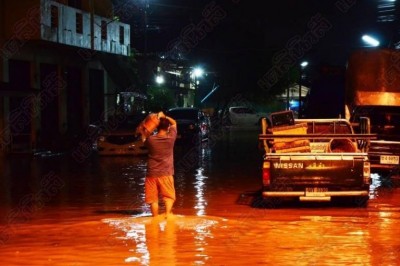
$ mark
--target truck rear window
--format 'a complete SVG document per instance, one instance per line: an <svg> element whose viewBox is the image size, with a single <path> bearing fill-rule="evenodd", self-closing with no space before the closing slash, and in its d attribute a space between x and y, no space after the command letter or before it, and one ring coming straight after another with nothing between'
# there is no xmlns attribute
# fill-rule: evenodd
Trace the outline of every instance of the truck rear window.
<svg viewBox="0 0 400 266"><path fill-rule="evenodd" d="M352 132L350 127L348 124L340 122L334 122L324 123L319 122L317 123L308 123L308 126L307 133L314 134L351 134Z"/></svg>

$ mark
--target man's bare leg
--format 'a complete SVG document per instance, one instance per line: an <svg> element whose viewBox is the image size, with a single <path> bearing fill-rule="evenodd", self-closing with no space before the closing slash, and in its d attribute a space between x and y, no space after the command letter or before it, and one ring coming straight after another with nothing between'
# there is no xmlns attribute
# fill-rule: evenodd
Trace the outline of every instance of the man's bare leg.
<svg viewBox="0 0 400 266"><path fill-rule="evenodd" d="M174 200L172 199L164 199L166 210L166 217L169 217L172 213L172 209L174 202Z"/></svg>
<svg viewBox="0 0 400 266"><path fill-rule="evenodd" d="M151 206L151 212L153 217L154 217L158 216L159 208L158 202L157 201L150 204Z"/></svg>

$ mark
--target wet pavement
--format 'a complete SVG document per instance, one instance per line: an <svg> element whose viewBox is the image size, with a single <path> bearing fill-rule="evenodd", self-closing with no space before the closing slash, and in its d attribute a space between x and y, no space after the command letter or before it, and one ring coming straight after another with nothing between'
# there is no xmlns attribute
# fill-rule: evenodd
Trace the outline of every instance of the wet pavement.
<svg viewBox="0 0 400 266"><path fill-rule="evenodd" d="M63 155L27 157L17 156L0 160L2 175L0 179L0 265L245 265L400 265L400 245L398 230L400 226L400 187L398 177L372 174L371 198L367 207L363 208L350 204L323 203L319 204L285 204L279 208L264 209L252 206L261 185L259 169L261 156L257 148L257 131L232 129L215 132L208 143L199 144L187 147L177 146L175 151L177 200L174 209L175 216L170 219L155 219L149 216L150 210L143 202L143 188L146 157L100 157L88 153L85 158Z"/></svg>

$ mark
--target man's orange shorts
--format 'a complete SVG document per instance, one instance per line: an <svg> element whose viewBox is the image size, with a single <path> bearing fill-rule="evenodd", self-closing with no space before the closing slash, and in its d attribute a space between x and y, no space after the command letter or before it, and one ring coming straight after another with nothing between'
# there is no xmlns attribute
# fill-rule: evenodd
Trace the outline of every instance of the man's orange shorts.
<svg viewBox="0 0 400 266"><path fill-rule="evenodd" d="M165 199L170 199L175 201L175 194L174 181L173 176L163 176L159 177L146 177L145 182L145 202L148 204L155 202L157 202L159 198L160 193L164 200Z"/></svg>

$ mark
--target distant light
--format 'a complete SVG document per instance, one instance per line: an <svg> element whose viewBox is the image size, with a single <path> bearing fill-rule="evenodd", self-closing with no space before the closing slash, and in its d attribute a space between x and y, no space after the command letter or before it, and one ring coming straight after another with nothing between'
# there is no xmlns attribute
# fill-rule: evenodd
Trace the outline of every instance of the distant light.
<svg viewBox="0 0 400 266"><path fill-rule="evenodd" d="M182 74L180 72L176 71L166 71L164 72L169 73L173 75L179 76Z"/></svg>
<svg viewBox="0 0 400 266"><path fill-rule="evenodd" d="M367 44L371 46L376 47L380 45L380 42L374 38L368 35L363 35L362 38L363 41L367 43Z"/></svg>
<svg viewBox="0 0 400 266"><path fill-rule="evenodd" d="M198 67L194 69L193 73L195 77L200 77L202 76L204 72L202 68L198 68Z"/></svg>
<svg viewBox="0 0 400 266"><path fill-rule="evenodd" d="M299 101L297 100L291 100L290 103L290 108L298 108L299 106Z"/></svg>
<svg viewBox="0 0 400 266"><path fill-rule="evenodd" d="M307 61L303 61L300 65L302 66L300 67L305 67L309 64L308 63Z"/></svg>
<svg viewBox="0 0 400 266"><path fill-rule="evenodd" d="M164 82L164 77L160 75L156 76L156 83L159 84L163 84Z"/></svg>

